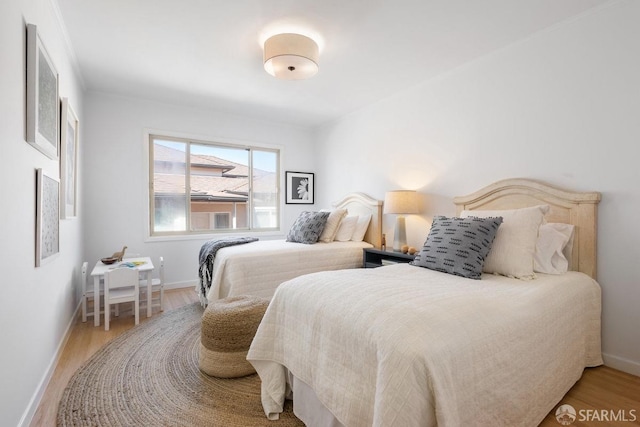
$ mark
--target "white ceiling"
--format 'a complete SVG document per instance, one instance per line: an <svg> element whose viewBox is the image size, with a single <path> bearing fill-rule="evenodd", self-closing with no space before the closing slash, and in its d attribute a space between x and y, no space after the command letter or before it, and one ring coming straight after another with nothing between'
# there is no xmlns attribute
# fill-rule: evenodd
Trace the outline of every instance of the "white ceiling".
<svg viewBox="0 0 640 427"><path fill-rule="evenodd" d="M57 0L87 89L121 94L183 105L208 108L305 126L316 126L419 83L612 0L152 0ZM280 81L263 70L261 40L280 32L299 32L314 37L320 46L320 70L314 78L300 81Z"/></svg>

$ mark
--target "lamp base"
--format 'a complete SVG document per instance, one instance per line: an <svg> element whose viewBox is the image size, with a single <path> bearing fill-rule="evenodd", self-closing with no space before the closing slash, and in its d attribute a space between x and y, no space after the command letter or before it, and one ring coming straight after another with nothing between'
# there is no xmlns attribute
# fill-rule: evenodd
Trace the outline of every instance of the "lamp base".
<svg viewBox="0 0 640 427"><path fill-rule="evenodd" d="M396 219L396 224L395 228L394 237L393 250L396 252L402 252L402 246L405 246L407 244L406 240L405 216L398 215Z"/></svg>

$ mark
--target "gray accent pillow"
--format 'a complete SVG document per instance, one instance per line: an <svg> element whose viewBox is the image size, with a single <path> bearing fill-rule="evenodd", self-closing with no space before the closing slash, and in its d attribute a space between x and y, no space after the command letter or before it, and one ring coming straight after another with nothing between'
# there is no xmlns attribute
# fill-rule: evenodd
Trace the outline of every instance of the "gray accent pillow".
<svg viewBox="0 0 640 427"><path fill-rule="evenodd" d="M292 226L287 236L286 241L310 244L316 243L324 228L330 213L331 212L313 212L305 211L300 214Z"/></svg>
<svg viewBox="0 0 640 427"><path fill-rule="evenodd" d="M490 250L497 231L503 220L502 217L482 218L473 217L463 218L449 218L442 216L434 217L428 237L423 247L414 260L410 264L446 273L473 279L480 279L485 259Z"/></svg>

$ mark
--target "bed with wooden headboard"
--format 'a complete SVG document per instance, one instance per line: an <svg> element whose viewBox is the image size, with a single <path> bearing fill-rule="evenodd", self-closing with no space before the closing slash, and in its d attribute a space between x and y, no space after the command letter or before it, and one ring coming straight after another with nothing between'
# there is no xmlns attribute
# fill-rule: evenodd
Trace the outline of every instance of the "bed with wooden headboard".
<svg viewBox="0 0 640 427"><path fill-rule="evenodd" d="M362 223L366 230L363 238L350 241L335 241L327 243L304 244L281 240L261 240L250 243L224 247L216 252L213 263L201 263L200 268L200 275L202 279L198 287L203 304L230 296L249 295L270 298L280 283L301 275L322 271L358 268L362 266L362 249L380 245L382 232L382 202L362 193L351 193L332 204L333 209L346 209L349 216L358 216L358 220L369 218L368 224ZM319 208L310 206L309 211L315 211Z"/></svg>
<svg viewBox="0 0 640 427"><path fill-rule="evenodd" d="M481 217L482 211L526 208L544 210L537 205L550 205L545 220L575 225L575 236L571 270L561 274L538 274L528 281L484 272L479 281L408 264L399 264L371 269L348 270L311 274L283 283L276 292L255 337L247 357L262 379L262 404L268 418L277 419L288 388L292 388L296 414L306 423L317 425L392 425L415 426L456 425L538 425L575 383L585 367L601 365L600 338L600 287L594 279L596 272L596 224L599 193L565 191L539 181L512 179L491 184L472 194L454 198L459 213L467 209Z"/></svg>

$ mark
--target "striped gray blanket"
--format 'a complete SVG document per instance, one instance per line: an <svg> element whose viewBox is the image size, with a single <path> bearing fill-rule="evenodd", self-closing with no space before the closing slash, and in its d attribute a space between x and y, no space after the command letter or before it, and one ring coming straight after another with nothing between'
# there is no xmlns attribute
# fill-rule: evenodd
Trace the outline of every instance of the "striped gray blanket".
<svg viewBox="0 0 640 427"><path fill-rule="evenodd" d="M211 286L213 274L213 265L217 251L225 247L254 242L260 239L253 237L234 237L232 238L228 238L215 240L211 240L203 244L199 253L199 280L200 278L199 294L202 305L206 307L208 303L207 294Z"/></svg>

